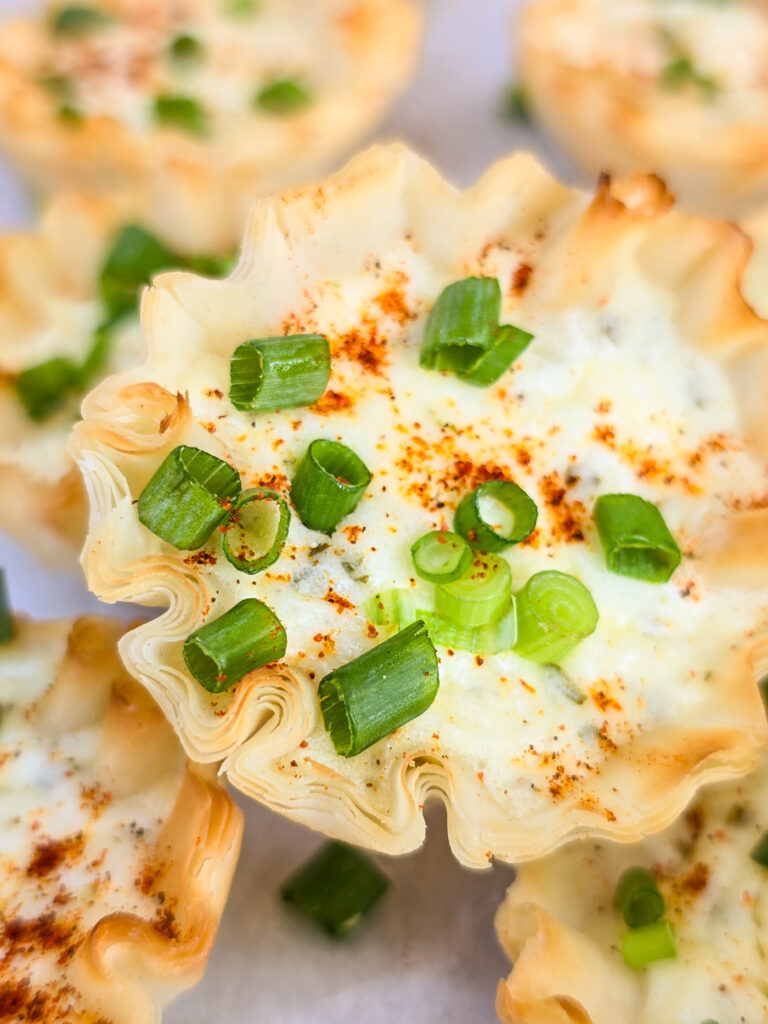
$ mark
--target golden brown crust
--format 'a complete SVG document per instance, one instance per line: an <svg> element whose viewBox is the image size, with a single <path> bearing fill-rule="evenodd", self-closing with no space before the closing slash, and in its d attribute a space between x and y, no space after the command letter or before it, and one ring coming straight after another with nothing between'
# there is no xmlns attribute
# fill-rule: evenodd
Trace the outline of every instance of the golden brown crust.
<svg viewBox="0 0 768 1024"><path fill-rule="evenodd" d="M1 916L6 935L37 934L41 959L30 965L22 947L12 943L0 971L0 1006L15 1013L13 1019L35 1019L48 1023L108 1021L120 1024L149 1024L158 1020L159 1008L199 979L207 962L236 863L242 831L242 816L210 772L186 763L171 728L146 691L128 677L118 658L116 644L124 628L116 620L90 615L70 623L33 624L18 620L18 637L7 651L16 664L42 659L40 672L55 671L54 680L24 712L29 723L19 740L5 729L5 744L13 741L24 756L35 733L40 736L40 757L68 757L72 733L85 736L97 728L99 740L89 764L87 742L76 761L82 804L71 808L70 822L78 821L76 811L89 815L88 827L71 839L48 832L55 817L35 823L41 811L32 803L24 827L40 828L35 857L26 868L15 866L13 847L3 851L6 870L21 871L17 885ZM87 865L92 831L99 834L96 846L110 836L115 846ZM92 879L91 898L78 896L79 872ZM160 830L156 814L163 813L160 792L170 794L169 811ZM119 886L134 873L139 899ZM128 815L134 836L149 838L126 844L128 824L121 815ZM1 677L0 686L7 699L8 683ZM105 855L110 874L102 875ZM60 789L59 800L69 799Z"/></svg>
<svg viewBox="0 0 768 1024"><path fill-rule="evenodd" d="M720 99L704 99L694 87L674 91L660 85L659 74L635 70L621 52L612 55L596 5L580 0L538 0L525 8L516 35L521 75L536 118L579 166L592 176L605 171L619 175L635 172L655 172L666 180L680 200L693 208L734 217L768 194L768 134L763 117L756 113L754 92L722 101L722 113L715 112ZM599 52L591 56L561 44L566 25L576 23ZM659 10L649 2L646 28L661 19Z"/></svg>
<svg viewBox="0 0 768 1024"><path fill-rule="evenodd" d="M176 419L167 436L159 436L159 424L180 401L185 369L174 362L174 337L184 338L184 363L231 355L231 337L247 337L253 309L279 323L289 314L297 293L316 272L324 281L354 270L403 231L415 238L421 255L439 266L464 267L491 242L521 248L533 272L524 296L529 310L602 309L621 266L628 265L669 294L669 308L685 337L727 369L742 354L768 346L768 328L745 302L739 289L739 269L749 250L742 235L728 224L686 218L670 209L670 198L657 178L603 183L593 202L556 184L527 157L513 158L494 167L473 189L460 195L443 183L429 167L398 147L377 149L359 157L340 175L320 184L264 200L254 214L240 266L226 285L205 285L186 274L165 274L146 295L143 309L149 360L139 369L112 378L92 392L71 447L87 481L91 500L90 534L82 558L89 584L105 600L138 600L169 606L167 613L127 635L120 646L125 662L148 687L177 729L188 752L200 759L226 758L224 767L235 786L289 816L334 835L395 854L414 848L424 837L423 805L429 799L442 799L447 809L450 840L458 858L471 865L486 865L489 853L506 860L533 859L574 835L604 835L626 842L665 827L704 782L745 773L758 759L767 734L756 678L756 648L745 642L698 707L695 719L620 740L616 757L609 753L599 771L559 787L546 813L516 814L492 794L472 758L409 742L405 729L389 740L373 788L356 775L353 762L328 764L321 737L315 685L302 671L281 667L247 676L233 691L212 698L183 669L181 643L222 595L223 577L203 571L187 553L172 551L137 525L134 504L161 457L179 443L217 445L195 415ZM297 263L307 276L297 283L290 271ZM366 231L350 231L350 224L366 224ZM606 751L618 748L606 733Z"/></svg>

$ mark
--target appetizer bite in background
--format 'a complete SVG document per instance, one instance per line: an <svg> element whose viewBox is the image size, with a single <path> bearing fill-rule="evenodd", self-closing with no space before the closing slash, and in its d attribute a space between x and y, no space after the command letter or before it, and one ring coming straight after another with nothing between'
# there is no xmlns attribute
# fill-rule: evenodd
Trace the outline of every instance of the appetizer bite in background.
<svg viewBox="0 0 768 1024"><path fill-rule="evenodd" d="M497 1010L504 1024L610 1024L615 1021L654 1024L662 1022L756 1021L768 1018L764 952L768 935L762 908L768 896L768 766L764 765L754 774L736 783L707 788L669 830L632 847L577 841L537 863L523 865L495 920L499 939L515 965L507 980L499 983Z"/></svg>
<svg viewBox="0 0 768 1024"><path fill-rule="evenodd" d="M159 276L143 301L146 361L107 380L88 395L70 446L88 485L92 516L82 560L90 588L101 598L168 606L162 616L128 633L120 647L125 663L160 703L192 757L218 761L238 788L284 814L334 836L397 854L422 843L426 801L444 802L453 852L469 866L538 857L579 833L630 841L669 825L701 784L744 774L757 764L768 733L756 680L764 673L767 610L764 404L737 396L733 377L764 359L768 331L738 290L749 244L732 225L676 214L662 185L653 176L601 183L595 198L561 186L525 155L499 163L465 194L453 190L424 162L398 146L371 150L327 181L265 199L256 206L239 266L225 282L176 273Z"/></svg>
<svg viewBox="0 0 768 1024"><path fill-rule="evenodd" d="M73 564L82 546L87 526L87 500L81 478L66 448L83 397L99 379L140 361L143 345L139 321L139 295L156 271L184 266L206 274L222 274L232 267L232 248L205 254L180 248L178 233L169 228L164 211L150 208L144 196L126 194L102 199L74 193L57 196L47 207L35 231L0 236L0 525L45 561L55 564Z"/></svg>
<svg viewBox="0 0 768 1024"><path fill-rule="evenodd" d="M736 215L768 196L768 82L764 73L768 49L768 8L759 0L732 0L726 3L705 3L688 0L533 0L524 10L514 31L520 74L533 115L578 165L591 175L643 171L659 173L681 201L703 211Z"/></svg>
<svg viewBox="0 0 768 1024"><path fill-rule="evenodd" d="M147 185L184 235L185 246L208 248L235 243L254 195L263 190L292 184L324 170L372 126L411 77L421 24L418 5L410 0L254 0L109 0L72 4L57 0L41 16L9 22L0 29L0 143L30 181L45 189L74 187L113 194L122 188Z"/></svg>
<svg viewBox="0 0 768 1024"><path fill-rule="evenodd" d="M126 675L115 649L124 625L99 615L50 623L10 617L4 606L0 615L0 697L4 713L0 727L0 768L4 821L0 837L3 956L0 971L0 1015L6 1020L84 1021L107 1020L120 1024L155 1024L162 1006L202 977L217 929L239 853L243 817L209 770L189 765L168 723L144 689Z"/></svg>

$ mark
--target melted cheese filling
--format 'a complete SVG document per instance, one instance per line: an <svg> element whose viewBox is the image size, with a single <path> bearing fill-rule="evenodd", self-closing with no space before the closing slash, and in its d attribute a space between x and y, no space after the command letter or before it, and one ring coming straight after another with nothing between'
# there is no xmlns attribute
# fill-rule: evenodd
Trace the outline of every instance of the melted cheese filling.
<svg viewBox="0 0 768 1024"><path fill-rule="evenodd" d="M523 814L564 795L634 735L670 724L683 726L723 673L731 651L756 624L768 622L768 590L753 595L710 585L697 570L695 555L703 533L734 506L763 498L764 471L745 451L735 398L723 371L676 336L668 298L631 278L598 315L577 309L558 315L535 313L509 284L520 275L518 256L494 249L466 273L498 274L506 295L502 322L514 322L536 336L515 367L490 389L475 389L450 376L418 369L425 319L441 289L451 282L406 242L371 261L368 274L325 282L306 291L306 304L285 322L260 325L264 334L322 331L332 341L333 372L327 393L315 407L248 417L228 402L229 360L212 353L180 371L175 360L156 359L154 376L173 393L188 390L198 425L183 440L229 458L242 474L244 487L263 485L287 491L297 463L313 438L337 438L357 451L374 477L355 511L328 537L305 528L294 513L285 552L269 570L252 578L237 572L224 558L217 543L185 561L205 578L213 598L205 614L213 619L244 597L260 597L273 608L288 629L287 664L315 681L387 636L367 621L362 605L378 591L394 587L411 589L418 607L432 608L432 586L416 579L410 556L411 543L429 530L449 527L459 499L488 476L514 479L539 505L539 527L529 542L505 550L516 591L538 570L555 568L576 575L591 590L601 615L597 631L565 658L561 673L526 662L512 652L487 657L439 648L441 688L432 709L370 750L346 762L336 755L320 723L305 755L375 789L392 751L420 749L474 765L497 800ZM631 491L658 502L686 557L670 583L654 586L609 573L591 519L592 502L602 493ZM183 671L179 643L172 651L160 641L157 656ZM164 549L161 543L141 528L141 551ZM228 706L229 695L210 699L214 710ZM133 506L118 514L136 521Z"/></svg>
<svg viewBox="0 0 768 1024"><path fill-rule="evenodd" d="M92 721L68 733L54 733L37 721L35 707L55 679L65 653L70 623L20 623L18 639L0 649L0 914L2 961L0 979L5 987L4 999L15 985L21 999L28 988L40 990L41 1005L52 1020L73 995L56 991L64 965L68 964L85 934L99 919L113 912L134 912L166 929L172 927L172 911L152 888L153 854L160 831L176 800L183 774L167 773L144 791L114 799L103 787L95 770L102 739L103 721Z"/></svg>

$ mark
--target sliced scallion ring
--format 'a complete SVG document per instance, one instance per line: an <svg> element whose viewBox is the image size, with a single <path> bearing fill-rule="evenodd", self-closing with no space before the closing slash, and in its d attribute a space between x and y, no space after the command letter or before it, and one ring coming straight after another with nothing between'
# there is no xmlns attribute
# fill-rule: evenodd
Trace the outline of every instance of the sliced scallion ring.
<svg viewBox="0 0 768 1024"><path fill-rule="evenodd" d="M186 639L183 648L183 657L191 675L209 692L217 693L229 690L248 673L284 657L287 640L285 630L281 622L268 606L254 597L241 601L222 616L197 630Z"/></svg>
<svg viewBox="0 0 768 1024"><path fill-rule="evenodd" d="M5 571L0 568L0 646L10 642L14 639L16 631L10 607L10 603L8 595Z"/></svg>
<svg viewBox="0 0 768 1024"><path fill-rule="evenodd" d="M240 571L250 574L255 574L267 568L277 560L286 542L291 518L290 508L287 501L277 492L264 488L255 488L243 492L229 518L221 541L226 558Z"/></svg>
<svg viewBox="0 0 768 1024"><path fill-rule="evenodd" d="M298 112L310 104L311 97L306 87L300 82L291 78L284 77L273 80L258 90L255 99L255 104L262 110L267 113L280 116L287 116Z"/></svg>
<svg viewBox="0 0 768 1024"><path fill-rule="evenodd" d="M100 276L101 296L112 319L131 312L136 308L139 289L150 281L153 276L161 270L170 269L177 262L173 252L164 245L157 237L137 224L128 224L123 227L117 235L103 265Z"/></svg>
<svg viewBox="0 0 768 1024"><path fill-rule="evenodd" d="M171 42L168 49L169 56L176 62L183 65L189 65L197 63L202 59L204 52L204 47L200 40L196 37L188 33L183 33L176 36Z"/></svg>
<svg viewBox="0 0 768 1024"><path fill-rule="evenodd" d="M371 474L360 458L349 448L340 442L322 439L318 439L312 442L298 465L291 488L291 498L301 520L308 528L331 534L342 519L354 510L371 480Z"/></svg>
<svg viewBox="0 0 768 1024"><path fill-rule="evenodd" d="M518 637L515 650L521 657L534 662L556 664L580 642L594 632L599 618L598 611L589 590L575 577L556 571L544 571L533 575L516 595Z"/></svg>
<svg viewBox="0 0 768 1024"><path fill-rule="evenodd" d="M437 655L423 621L418 621L325 677L319 683L318 694L325 727L337 752L344 757L353 757L423 713L431 706L438 692L439 680Z"/></svg>
<svg viewBox="0 0 768 1024"><path fill-rule="evenodd" d="M283 337L270 337L250 340L238 346L231 359L231 386L229 396L236 409L243 411L269 411L313 404L323 395L329 380L331 369L331 355L328 340L320 335L294 335Z"/></svg>
<svg viewBox="0 0 768 1024"><path fill-rule="evenodd" d="M620 942L621 953L626 964L635 969L642 969L652 962L676 957L676 949L674 929L668 921L661 920L648 925L631 930L622 936Z"/></svg>
<svg viewBox="0 0 768 1024"><path fill-rule="evenodd" d="M371 860L359 851L342 843L332 841L327 843L281 887L281 898L306 914L335 938L344 938L374 906L388 888L388 881Z"/></svg>
<svg viewBox="0 0 768 1024"><path fill-rule="evenodd" d="M472 560L472 552L466 541L456 533L435 530L421 537L411 546L411 553L416 573L424 580L434 583L449 583L461 578L469 567Z"/></svg>
<svg viewBox="0 0 768 1024"><path fill-rule="evenodd" d="M369 620L375 625L396 626L401 630L415 621L422 616L416 614L415 604L411 593L404 589L390 589L376 594L364 602L363 609Z"/></svg>
<svg viewBox="0 0 768 1024"><path fill-rule="evenodd" d="M205 110L197 100L189 96L164 94L156 97L153 106L154 119L159 125L178 129L187 133L201 136L207 134L209 126L208 116Z"/></svg>
<svg viewBox="0 0 768 1024"><path fill-rule="evenodd" d="M194 550L205 544L214 529L228 517L241 492L241 485L238 473L224 461L199 449L188 446L178 446L167 456L145 488L138 501L138 515L142 524L162 539L182 550Z"/></svg>
<svg viewBox="0 0 768 1024"><path fill-rule="evenodd" d="M505 480L493 480L482 484L462 499L455 513L454 524L456 530L474 549L496 552L526 539L532 532L536 525L538 514L537 506L527 493L515 483Z"/></svg>
<svg viewBox="0 0 768 1024"><path fill-rule="evenodd" d="M492 346L478 361L473 367L460 374L462 380L479 387L487 387L496 382L525 350L533 339L533 335L512 325L501 325L494 333Z"/></svg>
<svg viewBox="0 0 768 1024"><path fill-rule="evenodd" d="M623 872L618 882L616 892L616 900L628 927L635 928L651 924L662 917L665 907L663 897L652 874L646 868L632 867Z"/></svg>
<svg viewBox="0 0 768 1024"><path fill-rule="evenodd" d="M768 868L768 831L765 831L761 837L751 850L749 855L752 860L763 867Z"/></svg>
<svg viewBox="0 0 768 1024"><path fill-rule="evenodd" d="M65 357L54 357L25 370L15 379L15 388L18 396L30 418L37 421L44 420L57 411L71 394L79 389L81 378L80 367L72 360Z"/></svg>
<svg viewBox="0 0 768 1024"><path fill-rule="evenodd" d="M619 493L600 496L594 504L593 516L605 554L608 569L615 573L654 583L667 582L681 561L681 553L658 508L652 503L636 495Z"/></svg>
<svg viewBox="0 0 768 1024"><path fill-rule="evenodd" d="M50 22L50 31L55 36L78 36L102 29L113 22L114 18L104 10L95 6L76 4L57 8L52 14Z"/></svg>
<svg viewBox="0 0 768 1024"><path fill-rule="evenodd" d="M470 277L447 286L439 296L428 318L421 350L420 365L424 368L461 374L472 370L494 345L494 331L498 325L501 307L501 290L497 279L488 277Z"/></svg>
<svg viewBox="0 0 768 1024"><path fill-rule="evenodd" d="M476 654L492 655L513 649L516 641L517 631L514 600L506 612L495 622L474 628L459 625L435 613L418 610L415 614L425 622L431 639L434 644L441 647L466 651Z"/></svg>
<svg viewBox="0 0 768 1024"><path fill-rule="evenodd" d="M437 585L435 591L435 606L438 614L458 626L467 629L473 629L497 622L509 609L512 602L511 589L511 573L507 562L490 553L476 553L463 577L452 583Z"/></svg>

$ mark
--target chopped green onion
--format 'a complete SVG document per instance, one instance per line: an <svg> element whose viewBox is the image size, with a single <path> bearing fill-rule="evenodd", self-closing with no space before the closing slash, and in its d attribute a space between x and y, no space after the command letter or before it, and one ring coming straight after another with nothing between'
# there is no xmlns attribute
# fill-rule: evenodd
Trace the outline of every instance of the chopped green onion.
<svg viewBox="0 0 768 1024"><path fill-rule="evenodd" d="M313 404L323 395L329 379L331 368L331 355L328 340L320 335L295 335L283 337L271 337L249 340L238 346L232 357L230 399L237 410L244 411L269 411Z"/></svg>
<svg viewBox="0 0 768 1024"><path fill-rule="evenodd" d="M185 256L187 257L177 256L178 265L196 274L208 277L217 278L227 276L237 264L238 255L231 255L215 257L205 255Z"/></svg>
<svg viewBox="0 0 768 1024"><path fill-rule="evenodd" d="M768 711L768 674L759 679L758 686L763 703L767 713Z"/></svg>
<svg viewBox="0 0 768 1024"><path fill-rule="evenodd" d="M589 590L575 577L556 571L544 571L533 575L516 595L518 636L515 650L522 658L539 663L557 663L580 642L594 632L599 618L598 611Z"/></svg>
<svg viewBox="0 0 768 1024"><path fill-rule="evenodd" d="M516 641L517 629L514 601L507 612L495 622L474 628L456 624L438 614L419 610L415 614L425 622L432 642L442 647L467 651L476 654L492 655L513 649Z"/></svg>
<svg viewBox="0 0 768 1024"><path fill-rule="evenodd" d="M494 383L530 343L532 335L509 325L499 326L501 306L501 291L497 278L471 277L454 283L445 288L438 298L427 322L420 358L422 368L453 372L469 383L484 387Z"/></svg>
<svg viewBox="0 0 768 1024"><path fill-rule="evenodd" d="M670 60L662 69L660 75L660 81L663 87L672 91L678 91L689 85L698 88L702 98L709 101L715 97L719 89L718 83L711 77L700 72L688 56L679 56Z"/></svg>
<svg viewBox="0 0 768 1024"><path fill-rule="evenodd" d="M281 887L281 896L285 901L294 905L320 925L335 938L344 938L374 906L388 888L389 882L373 863L358 850L338 842L328 842Z"/></svg>
<svg viewBox="0 0 768 1024"><path fill-rule="evenodd" d="M412 545L411 551L415 572L424 580L434 583L449 583L460 579L466 572L472 561L472 552L466 541L455 533L443 531L433 531L423 536Z"/></svg>
<svg viewBox="0 0 768 1024"><path fill-rule="evenodd" d="M390 589L376 594L364 602L363 609L369 620L376 625L395 626L401 629L417 620L420 616L416 614L415 605L412 594L408 591L403 589Z"/></svg>
<svg viewBox="0 0 768 1024"><path fill-rule="evenodd" d="M635 969L642 969L650 963L660 960L674 958L676 954L675 937L672 925L667 921L662 920L639 928L630 930L621 937L620 944L621 952L626 964Z"/></svg>
<svg viewBox="0 0 768 1024"><path fill-rule="evenodd" d="M209 127L207 114L204 109L194 98L180 95L162 95L155 98L153 108L154 116L157 123L163 126L175 128L194 135L206 135Z"/></svg>
<svg viewBox="0 0 768 1024"><path fill-rule="evenodd" d="M9 601L5 571L0 568L0 646L10 642L14 639L16 632Z"/></svg>
<svg viewBox="0 0 768 1024"><path fill-rule="evenodd" d="M82 115L78 109L70 104L63 104L58 108L56 116L58 120L66 126L73 127L80 125L83 119Z"/></svg>
<svg viewBox="0 0 768 1024"><path fill-rule="evenodd" d="M258 0L226 0L225 5L225 13L230 16L238 18L251 16L257 12L259 8Z"/></svg>
<svg viewBox="0 0 768 1024"><path fill-rule="evenodd" d="M46 73L39 76L37 80L39 85L54 97L63 102L70 101L73 91L73 84L71 78L59 73Z"/></svg>
<svg viewBox="0 0 768 1024"><path fill-rule="evenodd" d="M127 224L117 235L102 267L100 278L101 296L111 316L115 317L132 312L136 308L138 290L158 272L171 267L176 263L176 257L160 240L137 224Z"/></svg>
<svg viewBox="0 0 768 1024"><path fill-rule="evenodd" d="M168 50L169 55L175 61L182 64L192 64L200 61L204 53L204 47L200 40L194 36L184 33L175 37L170 44Z"/></svg>
<svg viewBox="0 0 768 1024"><path fill-rule="evenodd" d="M619 879L616 892L616 901L622 912L626 925L632 929L654 923L664 914L664 900L652 874L644 868L634 867L624 871Z"/></svg>
<svg viewBox="0 0 768 1024"><path fill-rule="evenodd" d="M285 116L295 113L306 107L311 101L311 97L307 89L299 82L292 78L282 77L268 83L257 92L255 102L259 108L270 114Z"/></svg>
<svg viewBox="0 0 768 1024"><path fill-rule="evenodd" d="M229 514L241 493L239 474L224 461L195 447L179 446L167 456L145 488L138 501L138 516L142 524L162 539L182 550L194 550L204 545L213 531Z"/></svg>
<svg viewBox="0 0 768 1024"><path fill-rule="evenodd" d="M502 100L502 112L508 119L528 124L532 121L529 99L526 88L520 84L514 84L507 87Z"/></svg>
<svg viewBox="0 0 768 1024"><path fill-rule="evenodd" d="M454 582L435 586L435 604L437 613L460 627L471 629L497 622L508 610L512 602L511 587L511 574L508 563L492 554L476 553L464 577Z"/></svg>
<svg viewBox="0 0 768 1024"><path fill-rule="evenodd" d="M477 362L473 368L460 374L462 380L479 387L486 387L496 382L528 346L533 338L532 334L510 325L502 325L495 330L493 347Z"/></svg>
<svg viewBox="0 0 768 1024"><path fill-rule="evenodd" d="M341 520L354 510L371 480L371 474L360 458L350 449L340 442L319 439L312 442L297 468L291 488L291 497L302 522L309 528L330 534Z"/></svg>
<svg viewBox="0 0 768 1024"><path fill-rule="evenodd" d="M84 5L74 5L56 9L51 16L50 25L50 30L53 35L60 36L79 36L103 28L114 21L113 17L100 8Z"/></svg>
<svg viewBox="0 0 768 1024"><path fill-rule="evenodd" d="M58 410L70 395L79 388L81 378L79 366L68 358L54 357L25 370L16 379L15 384L16 392L30 418L37 421L44 420Z"/></svg>
<svg viewBox="0 0 768 1024"><path fill-rule="evenodd" d="M615 573L657 583L667 581L680 563L681 553L658 508L652 503L632 494L610 494L600 496L595 503L593 516L605 554L608 569Z"/></svg>
<svg viewBox="0 0 768 1024"><path fill-rule="evenodd" d="M482 484L462 499L455 513L454 528L474 548L484 551L500 551L510 545L519 543L527 538L536 526L538 512L536 504L525 491L513 482L504 480L493 480Z"/></svg>
<svg viewBox="0 0 768 1024"><path fill-rule="evenodd" d="M355 756L426 711L434 701L439 687L438 658L424 623L417 621L392 637L327 675L320 682L318 692L325 727L337 752L347 758Z"/></svg>
<svg viewBox="0 0 768 1024"><path fill-rule="evenodd" d="M217 693L231 689L246 674L282 658L286 649L286 634L282 623L267 605L253 597L241 601L222 616L191 634L184 643L183 656L190 673L208 692Z"/></svg>
<svg viewBox="0 0 768 1024"><path fill-rule="evenodd" d="M751 850L749 855L751 859L763 867L768 868L768 831L765 831L761 837Z"/></svg>
<svg viewBox="0 0 768 1024"><path fill-rule="evenodd" d="M286 500L275 491L263 488L254 488L243 493L229 519L223 538L223 548L226 558L238 569L249 574L255 574L267 568L277 560L285 545L291 518L290 508ZM256 537L261 541L258 551L254 547Z"/></svg>

